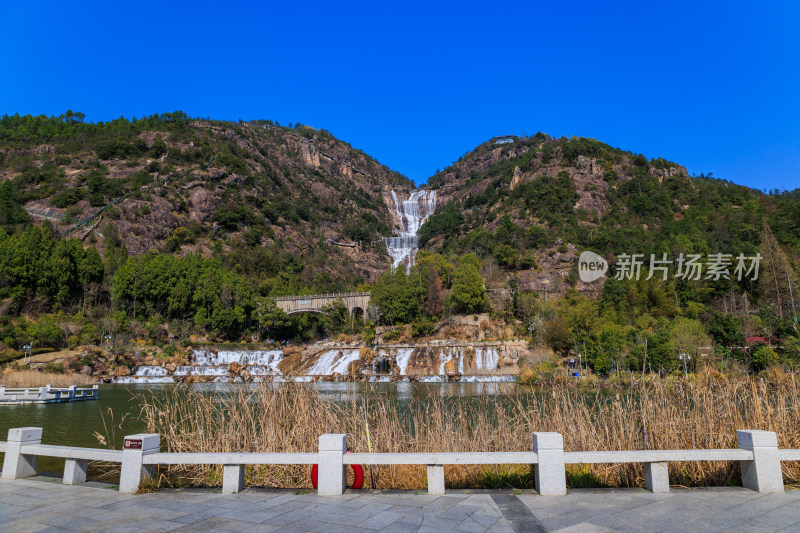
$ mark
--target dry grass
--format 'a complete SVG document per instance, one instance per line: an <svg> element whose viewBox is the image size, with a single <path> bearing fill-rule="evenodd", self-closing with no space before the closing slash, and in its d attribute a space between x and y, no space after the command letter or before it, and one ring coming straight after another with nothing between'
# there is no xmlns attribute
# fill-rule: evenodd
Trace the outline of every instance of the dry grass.
<svg viewBox="0 0 800 533"><path fill-rule="evenodd" d="M19 387L41 387L49 384L55 387L68 387L72 385L88 385L96 382L91 376L71 373L61 374L46 373L34 370L19 370L5 369L0 372L0 385L16 388Z"/></svg>
<svg viewBox="0 0 800 533"><path fill-rule="evenodd" d="M392 397L370 394L368 400L369 426L373 452L504 451L530 451L533 431L556 431L564 435L566 451L713 448L736 448L735 429L759 429L777 431L780 447L800 448L800 402L797 383L792 377L772 384L751 380L733 382L717 379L666 382L646 381L613 391L589 392L563 386L531 392L473 398L443 398L439 395L399 403ZM324 399L314 389L300 384L263 384L254 389L232 388L223 397L182 387L167 397L144 397L142 415L150 431L161 433L169 452L226 451L316 452L318 436L324 433L347 433L350 451L367 452L362 398L353 397L340 403ZM446 479L448 487L531 487L530 467L518 466L447 466ZM571 486L640 486L644 483L641 465L577 465L568 467L568 481ZM740 484L739 468L732 462L670 463L671 483L689 486ZM249 486L309 487L308 466L271 467L261 466L247 471ZM378 488L425 488L424 466L372 466ZM221 485L221 471L218 467L200 466L169 467L165 478L183 483ZM787 483L800 482L800 469L796 463L784 463L784 473Z"/></svg>

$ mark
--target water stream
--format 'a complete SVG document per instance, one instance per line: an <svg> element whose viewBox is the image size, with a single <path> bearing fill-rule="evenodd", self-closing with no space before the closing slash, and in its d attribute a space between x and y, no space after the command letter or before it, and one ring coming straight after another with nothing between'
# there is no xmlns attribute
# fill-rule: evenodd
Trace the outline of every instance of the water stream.
<svg viewBox="0 0 800 533"><path fill-rule="evenodd" d="M396 236L387 238L386 245L393 262L393 268L405 263L407 271L413 265L418 246L418 231L427 219L434 213L436 206L436 191L418 190L412 192L408 199L402 201L395 191L391 191L386 200L393 217L396 222L401 228Z"/></svg>

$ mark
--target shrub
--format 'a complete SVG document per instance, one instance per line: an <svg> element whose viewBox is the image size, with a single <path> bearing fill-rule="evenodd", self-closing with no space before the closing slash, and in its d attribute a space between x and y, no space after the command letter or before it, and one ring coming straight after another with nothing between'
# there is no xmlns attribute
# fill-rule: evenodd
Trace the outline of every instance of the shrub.
<svg viewBox="0 0 800 533"><path fill-rule="evenodd" d="M401 332L398 328L388 332L383 335L383 337L384 341L388 341L390 342L399 339Z"/></svg>
<svg viewBox="0 0 800 533"><path fill-rule="evenodd" d="M777 362L778 358L777 354L770 346L762 345L755 349L752 354L752 364L753 370L758 371L762 370Z"/></svg>
<svg viewBox="0 0 800 533"><path fill-rule="evenodd" d="M412 323L411 330L411 335L415 338L423 337L432 334L435 328L434 322L430 318L426 317L421 317Z"/></svg>
<svg viewBox="0 0 800 533"><path fill-rule="evenodd" d="M49 361L41 368L42 372L53 374L62 374L66 373L66 369L63 363L59 362Z"/></svg>
<svg viewBox="0 0 800 533"><path fill-rule="evenodd" d="M88 198L90 206L95 207L100 207L105 205L104 195L101 193L91 193Z"/></svg>

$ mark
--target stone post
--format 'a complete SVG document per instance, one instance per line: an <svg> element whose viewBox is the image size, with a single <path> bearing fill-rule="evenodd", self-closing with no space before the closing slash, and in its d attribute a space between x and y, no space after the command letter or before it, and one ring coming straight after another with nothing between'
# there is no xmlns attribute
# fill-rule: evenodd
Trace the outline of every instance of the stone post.
<svg viewBox="0 0 800 533"><path fill-rule="evenodd" d="M781 464L778 453L777 435L773 432L754 430L737 430L737 439L739 448L753 452L753 461L740 461L743 484L746 488L763 493L783 492L784 488L782 476Z"/></svg>
<svg viewBox="0 0 800 533"><path fill-rule="evenodd" d="M234 494L242 491L244 487L244 483L245 465L241 464L227 464L223 466L223 478L222 493L227 494Z"/></svg>
<svg viewBox="0 0 800 533"><path fill-rule="evenodd" d="M535 486L540 495L566 495L566 487L565 460L563 446L563 438L561 434L553 432L533 432L533 448L538 457L538 463L535 468Z"/></svg>
<svg viewBox="0 0 800 533"><path fill-rule="evenodd" d="M159 452L160 434L137 434L124 437L123 455L122 459L119 492L126 493L134 493L139 490L141 481L146 477L150 477L155 473L156 465L143 465L143 456Z"/></svg>
<svg viewBox="0 0 800 533"><path fill-rule="evenodd" d="M73 485L86 482L88 464L88 460L74 459L68 459L65 460L65 464L63 478L63 484L69 485Z"/></svg>
<svg viewBox="0 0 800 533"><path fill-rule="evenodd" d="M445 494L445 490L444 465L427 465L427 476L428 494L441 495Z"/></svg>
<svg viewBox="0 0 800 533"><path fill-rule="evenodd" d="M669 493L668 462L652 462L644 464L645 482L646 489L654 493Z"/></svg>
<svg viewBox="0 0 800 533"><path fill-rule="evenodd" d="M345 467L343 463L343 457L346 451L346 434L323 434L319 439L318 494L322 496L333 496L342 495L344 490L346 481L345 472Z"/></svg>
<svg viewBox="0 0 800 533"><path fill-rule="evenodd" d="M37 475L38 456L32 455L24 455L21 451L22 446L41 444L42 428L35 427L9 428L6 449L2 472L2 479L11 479L9 480L31 477Z"/></svg>
<svg viewBox="0 0 800 533"><path fill-rule="evenodd" d="M77 385L73 385L69 387L69 398L70 400L74 400L76 396L77 392Z"/></svg>

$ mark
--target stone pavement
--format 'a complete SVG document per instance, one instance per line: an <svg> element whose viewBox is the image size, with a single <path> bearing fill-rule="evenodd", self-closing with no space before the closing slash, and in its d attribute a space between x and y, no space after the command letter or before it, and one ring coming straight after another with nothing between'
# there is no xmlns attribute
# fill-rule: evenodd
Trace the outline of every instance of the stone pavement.
<svg viewBox="0 0 800 533"><path fill-rule="evenodd" d="M543 497L530 492L492 491L452 491L443 496L431 496L421 491L349 491L341 497L320 497L312 493L297 493L293 491L249 489L240 494L226 495L210 490L175 489L140 495L119 494L112 486L98 483L64 487L57 478L37 477L13 481L0 480L0 531L5 533L43 531L120 532L201 531L252 532L394 532L431 531L492 532L551 531L563 533L614 531L629 532L648 531L744 531L749 532L800 531L800 491L789 491L783 494L763 495L742 488L674 489L668 494L654 494L638 489L585 489L572 491L566 496Z"/></svg>

